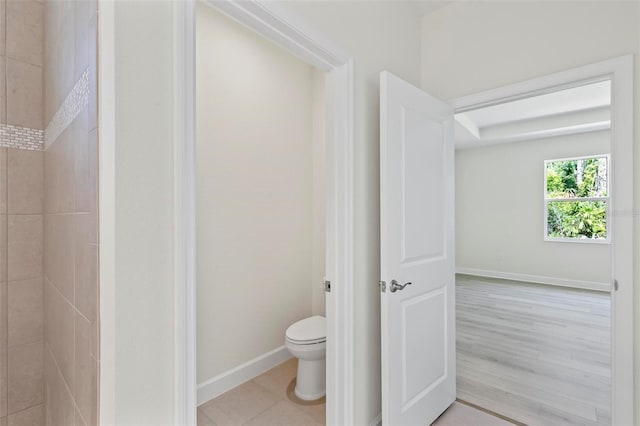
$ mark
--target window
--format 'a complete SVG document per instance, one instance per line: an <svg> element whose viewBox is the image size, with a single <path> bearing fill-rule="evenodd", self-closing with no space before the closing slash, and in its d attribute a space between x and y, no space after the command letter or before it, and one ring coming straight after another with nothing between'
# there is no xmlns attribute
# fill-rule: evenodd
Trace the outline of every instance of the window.
<svg viewBox="0 0 640 426"><path fill-rule="evenodd" d="M545 161L545 240L557 241L608 242L609 196L608 186L609 160L609 155L562 159Z"/></svg>

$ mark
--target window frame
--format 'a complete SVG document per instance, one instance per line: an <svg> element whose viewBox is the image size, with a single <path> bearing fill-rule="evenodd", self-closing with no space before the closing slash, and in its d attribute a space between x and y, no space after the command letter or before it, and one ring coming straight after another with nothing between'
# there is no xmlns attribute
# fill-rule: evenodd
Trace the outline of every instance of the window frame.
<svg viewBox="0 0 640 426"><path fill-rule="evenodd" d="M587 244L611 244L612 217L611 212L611 185L610 181L611 173L611 154L594 154L589 155L563 158L544 160L543 183L543 218L544 242L551 242L574 243ZM549 163L565 161L576 161L594 158L606 158L607 166L607 197L577 197L549 198L547 190L547 167ZM604 201L606 205L606 238L599 239L585 238L559 237L550 237L548 234L548 206L550 202L559 202L581 201Z"/></svg>

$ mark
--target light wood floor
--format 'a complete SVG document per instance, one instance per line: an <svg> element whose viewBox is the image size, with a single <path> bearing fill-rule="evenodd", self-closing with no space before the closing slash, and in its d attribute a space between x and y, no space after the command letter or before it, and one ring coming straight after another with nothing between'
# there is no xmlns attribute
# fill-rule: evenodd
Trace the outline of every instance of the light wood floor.
<svg viewBox="0 0 640 426"><path fill-rule="evenodd" d="M458 398L528 425L610 425L611 374L610 343L610 296L605 293L463 276L457 276L456 283L457 392Z"/></svg>

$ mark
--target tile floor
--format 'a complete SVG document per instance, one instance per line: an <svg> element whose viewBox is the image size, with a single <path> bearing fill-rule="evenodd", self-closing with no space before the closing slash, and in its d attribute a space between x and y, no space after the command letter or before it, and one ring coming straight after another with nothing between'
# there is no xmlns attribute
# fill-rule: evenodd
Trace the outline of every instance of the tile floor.
<svg viewBox="0 0 640 426"><path fill-rule="evenodd" d="M432 426L512 426L515 424L502 419L462 403L456 401L434 422Z"/></svg>
<svg viewBox="0 0 640 426"><path fill-rule="evenodd" d="M312 402L300 401L294 394L297 360L293 358L255 378L198 407L197 426L233 426L237 425L258 426L324 426L326 422L325 413L326 407L325 398ZM432 426L513 426L511 423L464 404L456 402L435 421Z"/></svg>
<svg viewBox="0 0 640 426"><path fill-rule="evenodd" d="M312 402L301 401L294 394L295 380L297 368L297 359L293 358L255 378L198 407L198 426L238 426L242 425L253 426L314 426L325 425L326 420L325 413L326 407L325 398Z"/></svg>

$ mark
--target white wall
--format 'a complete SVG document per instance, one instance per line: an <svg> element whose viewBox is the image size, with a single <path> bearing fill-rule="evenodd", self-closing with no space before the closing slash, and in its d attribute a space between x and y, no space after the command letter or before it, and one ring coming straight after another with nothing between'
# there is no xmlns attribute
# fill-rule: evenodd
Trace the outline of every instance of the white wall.
<svg viewBox="0 0 640 426"><path fill-rule="evenodd" d="M99 82L100 110L100 283L101 319L100 424L105 426L174 425L174 343L173 208L173 76L172 31L173 7L170 2L115 2L108 4L100 1L100 78ZM104 69L111 69L116 73L105 76ZM105 49L111 49L115 55L105 55ZM107 76L116 80L105 82ZM108 89L115 89L115 97Z"/></svg>
<svg viewBox="0 0 640 426"><path fill-rule="evenodd" d="M610 137L607 131L497 145L456 151L456 267L594 282L610 283L611 257L610 245L602 244L569 243L544 241L544 160L600 154L608 154L610 150Z"/></svg>
<svg viewBox="0 0 640 426"><path fill-rule="evenodd" d="M640 121L640 3L612 1L602 2L507 2L489 1L485 2L456 2L442 8L422 19L422 88L444 99L453 98L630 53L635 55L635 121L634 141L635 145L634 248L637 258L640 247L640 148L639 133ZM640 408L640 266L640 262L636 262L635 277L635 385L635 406ZM640 410L636 410L635 422L640 425Z"/></svg>
<svg viewBox="0 0 640 426"><path fill-rule="evenodd" d="M120 229L110 249L118 253L114 268L118 273L118 281L111 286L101 280L101 296L115 291L112 308L102 310L105 333L115 337L115 360L109 359L111 368L101 372L101 401L111 401L101 406L102 419L116 412L119 425L142 424L174 424L173 401L174 379L173 354L176 349L173 338L173 281L171 261L173 228L171 192L173 173L171 122L172 118L173 12L172 2L127 1L114 4L100 0L101 12L115 7L115 70L118 76L116 87L116 163L101 164L101 168L114 167L113 173L118 176L116 220ZM379 246L379 72L386 69L417 85L419 81L420 43L419 18L413 3L404 1L318 2L281 2L282 6L313 26L353 56L355 67L355 138L356 142L355 209L356 240L355 267L356 278L355 345L356 350L355 391L355 425L368 425L380 414L380 373ZM127 211L143 212L148 216L142 224L138 215L126 216ZM101 242L107 244L110 240L101 235ZM135 154L129 161L126 157L129 151ZM120 250L133 256L124 258ZM100 49L109 45L103 42ZM121 360L128 353L134 354Z"/></svg>
<svg viewBox="0 0 640 426"><path fill-rule="evenodd" d="M204 4L197 3L196 70L196 132L198 327L198 381L202 382L284 345L286 327L312 314L313 290L320 288L321 279L313 280L314 268L323 270L324 248L317 236L324 228L314 229L314 223L324 220L321 186L314 185L314 177L324 178L313 154L323 154L323 144L316 148L311 145L323 135L313 138L313 129L322 125L322 105L314 101L314 94L320 95L319 102L323 102L322 73L314 78L314 68ZM315 207L321 208L319 216L315 214Z"/></svg>

